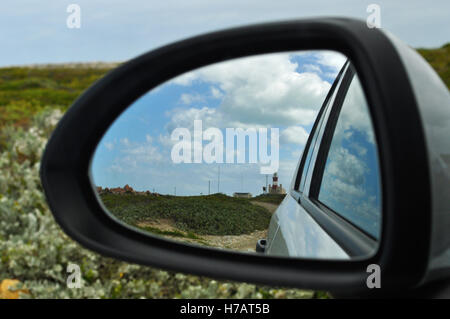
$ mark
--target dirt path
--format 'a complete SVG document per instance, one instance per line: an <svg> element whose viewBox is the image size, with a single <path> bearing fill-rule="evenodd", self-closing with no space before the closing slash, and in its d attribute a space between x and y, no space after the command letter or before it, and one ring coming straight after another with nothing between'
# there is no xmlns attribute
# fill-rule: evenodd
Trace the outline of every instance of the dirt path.
<svg viewBox="0 0 450 319"><path fill-rule="evenodd" d="M253 201L251 201L251 203L265 208L270 212L273 213L275 212L279 205L265 202Z"/></svg>
<svg viewBox="0 0 450 319"><path fill-rule="evenodd" d="M240 251L255 252L256 244L258 239L266 238L267 234L267 230L263 230L259 231L256 231L249 234L237 235L232 235L218 236L210 235L202 236L204 240L214 247L229 249Z"/></svg>
<svg viewBox="0 0 450 319"><path fill-rule="evenodd" d="M159 234L155 234L158 236L182 242L225 249L254 252L255 250L257 239L266 238L267 230L263 230L255 231L249 234L237 235L201 235L195 234L195 238L189 238L186 233L173 226L172 222L168 220L162 219L157 221L153 220L140 222L137 226L142 227L149 227L160 230L158 231L171 232L185 234L185 237L175 236L168 234L161 235ZM149 230L150 233L153 232Z"/></svg>

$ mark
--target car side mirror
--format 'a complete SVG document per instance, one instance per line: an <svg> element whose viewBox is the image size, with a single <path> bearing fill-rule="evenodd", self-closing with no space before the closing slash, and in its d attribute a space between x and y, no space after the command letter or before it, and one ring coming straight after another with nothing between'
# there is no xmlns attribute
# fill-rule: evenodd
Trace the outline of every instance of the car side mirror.
<svg viewBox="0 0 450 319"><path fill-rule="evenodd" d="M374 264L381 272L381 290L391 292L413 288L431 280L450 267L447 251L450 247L450 236L443 225L448 225L450 208L449 143L442 136L450 136L449 92L424 61L407 46L379 29L369 29L364 22L352 19L324 18L271 23L220 31L177 42L147 53L121 65L96 83L77 99L59 123L47 145L41 164L41 179L49 205L57 221L66 233L84 246L107 256L137 263L209 276L268 284L327 290L345 293L373 293L373 286L366 284ZM178 76L215 63L256 55L306 50L329 50L339 52L348 58L357 74L365 96L377 143L381 193L379 225L354 224L368 234L369 239L352 235L340 219L321 212L310 215L322 228L326 222L329 234L344 251L354 251L355 258L347 259L302 257L296 258L258 254L246 254L197 246L159 238L120 222L108 209L96 188L98 184L92 171L93 157L102 138L124 111L149 91ZM268 250L265 238L251 245L259 251ZM309 205L308 200L293 191L291 195L303 205ZM155 191L141 189L143 198L147 201ZM106 194L136 191L129 186ZM315 156L325 156L319 151ZM332 208L331 202L323 200Z"/></svg>

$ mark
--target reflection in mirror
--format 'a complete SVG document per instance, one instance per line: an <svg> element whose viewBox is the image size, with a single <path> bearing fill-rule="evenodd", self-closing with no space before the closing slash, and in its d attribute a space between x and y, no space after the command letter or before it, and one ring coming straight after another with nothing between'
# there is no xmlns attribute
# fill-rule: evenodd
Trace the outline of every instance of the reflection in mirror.
<svg viewBox="0 0 450 319"><path fill-rule="evenodd" d="M379 238L381 215L381 194L377 152L373 130L368 111L368 107L358 78L354 77L349 87L342 106L331 143L326 162L319 194L319 200L339 214L350 221L375 238Z"/></svg>
<svg viewBox="0 0 450 319"><path fill-rule="evenodd" d="M326 51L308 51L271 54L236 59L204 67L182 75L148 92L128 108L111 126L99 144L92 162L91 175L100 200L113 218L152 235L191 244L245 252L259 252L313 258L345 258L349 257L289 194L299 161L319 110L346 60L340 53ZM277 245L286 246L277 242L277 235L283 232L282 225L288 223L302 235L296 239L285 235L283 240L291 240L288 246L297 246L296 253L286 249L277 251ZM323 192L324 204L335 193L330 189ZM333 164L327 165L327 170L333 169ZM324 178L323 184L332 185Z"/></svg>

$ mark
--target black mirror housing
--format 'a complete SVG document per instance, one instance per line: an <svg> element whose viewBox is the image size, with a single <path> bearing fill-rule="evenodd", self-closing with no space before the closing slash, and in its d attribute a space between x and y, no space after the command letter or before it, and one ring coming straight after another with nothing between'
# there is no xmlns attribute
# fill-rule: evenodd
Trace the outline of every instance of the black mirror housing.
<svg viewBox="0 0 450 319"><path fill-rule="evenodd" d="M352 19L324 18L265 24L226 30L195 37L154 50L125 63L109 73L78 98L57 126L47 146L42 160L41 177L49 205L57 221L66 233L84 246L107 256L141 264L214 277L259 283L346 292L371 293L366 284L368 264L378 264L382 272L382 291L393 291L413 288L432 276L429 272L429 259L431 246L432 204L430 165L423 119L408 72L398 49L398 44L379 29L369 29L364 22ZM358 72L367 97L380 151L383 203L382 237L377 253L368 259L341 261L294 259L241 254L188 246L155 238L118 223L107 216L92 187L89 172L92 155L102 136L117 117L134 101L149 90L178 75L205 65L234 58L258 54L293 50L336 50L348 56Z"/></svg>

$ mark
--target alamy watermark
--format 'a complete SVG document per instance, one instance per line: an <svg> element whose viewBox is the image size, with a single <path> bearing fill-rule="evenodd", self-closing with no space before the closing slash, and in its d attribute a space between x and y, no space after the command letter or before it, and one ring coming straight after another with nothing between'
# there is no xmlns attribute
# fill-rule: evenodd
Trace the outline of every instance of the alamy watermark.
<svg viewBox="0 0 450 319"><path fill-rule="evenodd" d="M236 163L265 164L260 167L260 174L271 174L277 171L279 167L279 128L270 128L270 142L269 141L269 129L265 128L225 128L225 139L221 130L218 128L211 127L203 131L203 127L202 120L194 120L194 127L193 134L186 128L178 128L174 129L171 135L171 139L176 142L171 151L171 158L174 163ZM207 145L203 146L203 141L210 141ZM246 140L248 137L248 148L246 148ZM270 143L270 154L268 154L268 148Z"/></svg>
<svg viewBox="0 0 450 319"><path fill-rule="evenodd" d="M69 289L80 288L82 287L82 285L81 270L79 264L69 263L66 270L69 274L67 278L66 284Z"/></svg>
<svg viewBox="0 0 450 319"><path fill-rule="evenodd" d="M380 5L376 4L369 4L366 9L366 13L370 13L366 20L367 27L370 28L381 28L381 9Z"/></svg>
<svg viewBox="0 0 450 319"><path fill-rule="evenodd" d="M81 7L77 4L71 4L67 6L66 11L69 14L66 20L66 24L69 29L77 28L77 29L81 28Z"/></svg>
<svg viewBox="0 0 450 319"><path fill-rule="evenodd" d="M370 273L366 280L367 287L370 289L377 288L381 288L381 269L379 265L377 264L371 264L367 266L367 273Z"/></svg>

